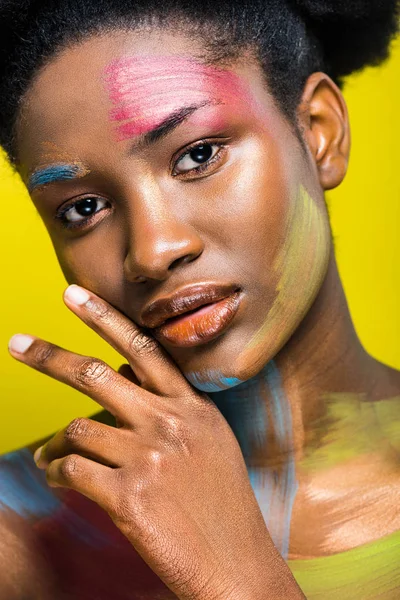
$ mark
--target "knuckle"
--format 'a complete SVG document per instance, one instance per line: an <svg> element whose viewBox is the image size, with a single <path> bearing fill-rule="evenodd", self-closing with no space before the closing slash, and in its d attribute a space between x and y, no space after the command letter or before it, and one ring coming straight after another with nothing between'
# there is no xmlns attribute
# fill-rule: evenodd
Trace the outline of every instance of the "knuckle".
<svg viewBox="0 0 400 600"><path fill-rule="evenodd" d="M137 462L137 468L135 482L135 497L144 500L152 494L159 484L163 474L165 475L168 463L168 457L164 448L154 446L150 446L142 450L142 455Z"/></svg>
<svg viewBox="0 0 400 600"><path fill-rule="evenodd" d="M109 322L112 318L113 312L111 308L108 304L101 302L97 300L92 299L88 301L87 306L89 306L91 314L98 320L104 322Z"/></svg>
<svg viewBox="0 0 400 600"><path fill-rule="evenodd" d="M153 353L158 350L158 343L154 338L150 337L141 331L131 331L128 335L128 343L129 349L135 354L141 356L147 356Z"/></svg>
<svg viewBox="0 0 400 600"><path fill-rule="evenodd" d="M62 479L66 482L73 482L79 475L79 457L75 455L69 455L63 459L60 465L60 475Z"/></svg>
<svg viewBox="0 0 400 600"><path fill-rule="evenodd" d="M92 387L100 384L108 379L109 369L108 365L104 362L98 359L92 358L85 360L80 364L76 370L75 377L78 382L86 387Z"/></svg>
<svg viewBox="0 0 400 600"><path fill-rule="evenodd" d="M88 431L88 421L84 418L76 418L66 427L64 434L64 438L66 442L71 443L76 443L76 441L87 435Z"/></svg>
<svg viewBox="0 0 400 600"><path fill-rule="evenodd" d="M146 457L147 461L148 464L153 468L159 468L161 465L163 461L164 457L163 453L161 451L157 449L152 449L150 450L149 450Z"/></svg>
<svg viewBox="0 0 400 600"><path fill-rule="evenodd" d="M162 419L163 425L164 430L167 435L171 435L177 437L182 437L186 434L186 429L185 425L181 419L174 415L167 415Z"/></svg>
<svg viewBox="0 0 400 600"><path fill-rule="evenodd" d="M45 367L49 361L55 354L55 347L50 344L40 344L36 350L35 354L35 358L36 362L39 367Z"/></svg>
<svg viewBox="0 0 400 600"><path fill-rule="evenodd" d="M189 450L192 445L192 430L182 418L183 417L173 414L167 414L156 417L156 427L157 437L161 438L166 445L173 448L177 448Z"/></svg>

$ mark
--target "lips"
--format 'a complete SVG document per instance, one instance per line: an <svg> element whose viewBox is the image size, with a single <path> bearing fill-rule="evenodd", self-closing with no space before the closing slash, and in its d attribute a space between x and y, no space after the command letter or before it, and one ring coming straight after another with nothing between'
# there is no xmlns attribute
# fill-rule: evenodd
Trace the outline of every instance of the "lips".
<svg viewBox="0 0 400 600"><path fill-rule="evenodd" d="M164 341L174 346L188 347L204 344L221 335L231 323L238 310L242 297L241 289L238 285L230 284L201 283L182 288L172 295L157 299L143 309L140 320L141 324L153 330L153 335L160 341Z"/></svg>
<svg viewBox="0 0 400 600"><path fill-rule="evenodd" d="M210 304L204 305L194 311L187 312L177 317L169 319L162 325L154 329L154 334L157 339L166 341L173 346L188 347L201 345L209 342L217 338L225 331L232 321L236 314L239 308L241 297L240 290L231 295L219 301Z"/></svg>
<svg viewBox="0 0 400 600"><path fill-rule="evenodd" d="M143 311L140 318L141 322L145 327L152 328L157 328L164 324L168 319L172 319L190 311L197 309L202 306L215 303L234 294L239 291L239 286L232 284L225 285L221 284L210 284L198 284L186 287L176 292L175 294L158 299L149 304Z"/></svg>

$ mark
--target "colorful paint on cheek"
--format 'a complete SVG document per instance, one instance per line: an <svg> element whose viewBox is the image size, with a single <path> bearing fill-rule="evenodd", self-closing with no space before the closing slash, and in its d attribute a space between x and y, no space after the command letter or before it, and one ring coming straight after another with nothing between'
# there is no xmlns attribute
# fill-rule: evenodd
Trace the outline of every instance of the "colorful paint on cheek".
<svg viewBox="0 0 400 600"><path fill-rule="evenodd" d="M230 373L222 374L219 370L185 373L186 378L197 388L206 392L215 392L240 385L247 377L238 378L237 374L245 374L250 369L254 372L260 371L268 358L272 358L282 346L306 313L323 280L330 253L330 234L328 220L303 186L299 186L297 198L293 200L290 206L285 233L285 241L272 266L272 270L277 280L276 296L263 324L251 338L241 352Z"/></svg>
<svg viewBox="0 0 400 600"><path fill-rule="evenodd" d="M245 373L250 364L253 371L257 368L261 369L265 363L266 358L274 356L286 341L308 310L323 280L328 262L330 250L330 237L328 220L303 186L299 186L297 198L291 203L286 228L285 241L274 262L272 268L278 281L276 288L276 296L263 324L247 343L236 364L233 373Z"/></svg>
<svg viewBox="0 0 400 600"><path fill-rule="evenodd" d="M110 113L110 120L117 123L116 134L119 141L143 134L157 127L161 122L175 111L184 106L199 106L207 104L219 104L230 103L236 105L244 102L249 110L254 101L241 78L233 72L206 65L194 59L177 56L149 56L147 57L127 57L113 61L105 70L105 80L113 107Z"/></svg>

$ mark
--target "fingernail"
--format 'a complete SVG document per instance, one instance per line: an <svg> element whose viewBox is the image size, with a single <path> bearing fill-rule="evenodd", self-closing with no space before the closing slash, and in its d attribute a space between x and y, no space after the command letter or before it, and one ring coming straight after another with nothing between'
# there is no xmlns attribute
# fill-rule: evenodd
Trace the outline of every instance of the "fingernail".
<svg viewBox="0 0 400 600"><path fill-rule="evenodd" d="M33 456L35 463L39 463L38 462L40 459L42 451L42 447L44 446L40 446L35 452Z"/></svg>
<svg viewBox="0 0 400 600"><path fill-rule="evenodd" d="M70 302L79 306L83 305L89 300L90 296L87 292L76 284L72 284L66 289L64 293L64 297L68 299Z"/></svg>
<svg viewBox="0 0 400 600"><path fill-rule="evenodd" d="M26 352L34 341L34 338L26 335L20 334L16 334L10 338L8 345L9 350L22 354Z"/></svg>

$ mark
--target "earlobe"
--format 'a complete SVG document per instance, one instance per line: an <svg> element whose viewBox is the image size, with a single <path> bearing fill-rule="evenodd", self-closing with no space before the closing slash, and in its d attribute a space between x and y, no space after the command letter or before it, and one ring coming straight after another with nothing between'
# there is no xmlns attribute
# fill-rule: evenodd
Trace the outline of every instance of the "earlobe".
<svg viewBox="0 0 400 600"><path fill-rule="evenodd" d="M350 133L347 109L342 93L333 81L325 73L319 72L311 74L306 83L298 111L298 117L303 134L318 171L321 186L325 191L337 187L346 175L350 148Z"/></svg>

